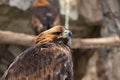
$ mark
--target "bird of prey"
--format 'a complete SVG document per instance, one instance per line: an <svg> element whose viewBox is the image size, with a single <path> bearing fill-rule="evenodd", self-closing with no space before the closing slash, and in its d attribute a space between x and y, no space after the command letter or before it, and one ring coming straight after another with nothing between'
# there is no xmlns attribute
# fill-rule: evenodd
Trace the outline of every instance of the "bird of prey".
<svg viewBox="0 0 120 80"><path fill-rule="evenodd" d="M13 62L8 68L2 77L1 80L73 80L73 66L71 54L71 50L68 44L71 38L71 33L70 31L65 29L64 27L60 26L55 26L50 29L43 32L39 34L37 38L35 40L35 45L34 45L23 52L18 56L17 57Z"/></svg>
<svg viewBox="0 0 120 80"><path fill-rule="evenodd" d="M48 0L35 0L31 13L32 16L31 21L32 27L36 35L37 35L41 32L45 30L49 29L54 26L57 25L59 25L60 24L59 11L56 7L52 6L53 5L49 3Z"/></svg>

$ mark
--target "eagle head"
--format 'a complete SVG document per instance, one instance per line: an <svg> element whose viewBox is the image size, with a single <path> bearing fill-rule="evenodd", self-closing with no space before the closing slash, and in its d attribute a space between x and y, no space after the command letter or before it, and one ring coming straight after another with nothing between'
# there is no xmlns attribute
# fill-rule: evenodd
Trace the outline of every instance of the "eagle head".
<svg viewBox="0 0 120 80"><path fill-rule="evenodd" d="M50 29L43 32L39 34L35 41L35 44L47 43L52 42L63 43L68 44L70 42L72 35L71 31L70 31L66 29L62 26L58 25L59 26L55 26Z"/></svg>

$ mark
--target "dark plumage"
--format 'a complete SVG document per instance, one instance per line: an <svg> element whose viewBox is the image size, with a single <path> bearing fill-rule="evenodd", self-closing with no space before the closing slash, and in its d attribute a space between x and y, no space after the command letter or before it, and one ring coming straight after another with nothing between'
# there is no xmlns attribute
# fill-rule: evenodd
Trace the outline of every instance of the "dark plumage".
<svg viewBox="0 0 120 80"><path fill-rule="evenodd" d="M69 40L71 36L71 34L67 29L66 31L63 27L57 26L56 26L52 28L43 32L37 37L35 41L35 45L30 48L29 48L20 54L13 62L6 71L1 79L2 80L73 80L73 65L71 55L71 51L69 46L68 45Z"/></svg>
<svg viewBox="0 0 120 80"><path fill-rule="evenodd" d="M45 30L52 28L51 27L59 24L59 18L60 20L59 15L59 10L58 12L57 8L53 7L47 0L36 0L32 10L32 27L37 36L40 32L41 32Z"/></svg>

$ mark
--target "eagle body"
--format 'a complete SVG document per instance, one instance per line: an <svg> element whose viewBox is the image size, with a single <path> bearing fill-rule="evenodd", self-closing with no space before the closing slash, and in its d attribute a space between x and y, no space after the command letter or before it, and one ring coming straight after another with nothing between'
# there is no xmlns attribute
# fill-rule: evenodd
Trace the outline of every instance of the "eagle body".
<svg viewBox="0 0 120 80"><path fill-rule="evenodd" d="M72 80L73 73L72 70L72 63L71 65L72 60L70 54L71 54L70 51L69 47L62 44L48 43L50 44L42 44L36 45L28 49L19 55L14 62L10 65L9 70L7 70L2 79L3 80Z"/></svg>
<svg viewBox="0 0 120 80"><path fill-rule="evenodd" d="M2 77L1 80L73 80L73 66L71 54L71 50L69 46L66 44L67 38L60 37L60 35L58 39L58 32L60 31L64 32L64 30L60 29L59 31L58 28L54 27L53 28L42 33L38 36L35 42L35 45L30 48L29 48L20 54L13 62L9 67ZM57 34L56 36L56 32L57 30ZM65 34L67 33L66 31ZM49 35L46 35L47 34Z"/></svg>

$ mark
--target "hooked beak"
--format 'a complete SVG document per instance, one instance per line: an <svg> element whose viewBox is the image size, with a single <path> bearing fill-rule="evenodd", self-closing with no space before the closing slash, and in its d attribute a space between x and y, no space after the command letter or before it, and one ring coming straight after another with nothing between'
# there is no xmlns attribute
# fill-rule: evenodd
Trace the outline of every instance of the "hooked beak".
<svg viewBox="0 0 120 80"><path fill-rule="evenodd" d="M69 45L71 44L72 32L68 30L66 30L62 33L62 37L68 40L67 41L66 43Z"/></svg>
<svg viewBox="0 0 120 80"><path fill-rule="evenodd" d="M72 35L72 32L70 30L66 30L62 33L62 37L69 39L71 39Z"/></svg>

